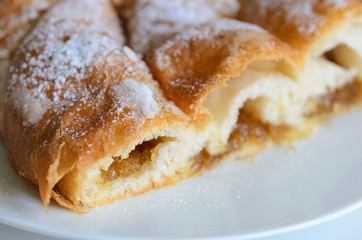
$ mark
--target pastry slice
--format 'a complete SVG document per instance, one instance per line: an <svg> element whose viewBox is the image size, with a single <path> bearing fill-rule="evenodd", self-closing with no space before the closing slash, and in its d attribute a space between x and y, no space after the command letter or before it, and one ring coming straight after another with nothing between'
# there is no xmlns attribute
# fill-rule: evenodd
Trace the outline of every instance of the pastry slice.
<svg viewBox="0 0 362 240"><path fill-rule="evenodd" d="M296 76L302 67L299 57L289 46L258 26L229 19L223 19L214 21L186 30L156 49L147 61L155 77L159 82L167 97L173 101L185 112L199 120L209 115L214 120L209 124L214 125L206 148L207 153L218 156L243 149L241 156L251 154L263 146L273 138L277 139L284 132L273 130L286 129L296 116L289 109L289 93L297 87ZM250 141L257 144L247 146Z"/></svg>
<svg viewBox="0 0 362 240"><path fill-rule="evenodd" d="M41 198L46 208L52 197L61 205L79 212L84 208L97 206L170 184L203 171L228 158L249 156L269 145L289 141L310 133L316 116L353 103L361 97L360 85L361 69L359 34L360 16L359 1L284 1L242 1L239 18L259 25L223 18L234 15L239 5L234 1L192 1L180 0L170 1L154 0L122 1L100 0L65 0L57 2L34 21L24 20L24 34L9 47L5 47L10 65L3 68L6 75L2 96L4 101L4 136L10 162L19 175L39 186ZM125 46L125 39L113 4L118 6L126 25L131 49ZM137 54L144 55L144 63Z"/></svg>
<svg viewBox="0 0 362 240"><path fill-rule="evenodd" d="M200 151L203 135L196 135L199 130L189 126L191 120L171 102L166 100L156 81L153 80L146 66L130 48L123 47L124 39L115 13L109 0L68 0L56 5L47 12L15 52L10 65L6 90L4 117L5 126L4 135L10 162L19 175L39 186L41 198L46 208L51 196L61 205L79 212L82 208L97 206L137 194L178 181L181 177L186 175L189 167L188 159ZM193 139L192 143L184 139Z"/></svg>
<svg viewBox="0 0 362 240"><path fill-rule="evenodd" d="M214 127L204 150L194 158L195 164L202 168L223 158L227 155L250 156L271 143L287 142L310 134L314 124L310 117L314 112L319 100L334 93L338 87L351 82L358 76L354 69L346 69L334 64L318 59L306 58L288 44L258 26L229 19L221 19L188 29L165 43L155 50L147 60L155 77L159 82L167 97L173 101L185 112L197 119L206 115L212 115ZM337 97L330 104L336 104L345 100ZM313 100L316 104L310 104Z"/></svg>
<svg viewBox="0 0 362 240"><path fill-rule="evenodd" d="M332 100L338 98L347 104L355 102L358 98L362 76L362 44L361 40L362 32L362 1L358 0L330 1L324 0L320 1L312 0L303 1L281 0L276 1L250 0L243 0L239 16L241 20L256 24L266 29L281 39L289 44L302 56L306 66L303 74L299 77L301 84L308 86L311 92L314 92L315 99L310 102L310 108L308 111L312 114L322 111L330 111L339 108L340 104L333 105ZM324 94L324 97L318 99L317 96ZM334 91L338 91L338 96L334 96ZM345 98L341 99L343 89Z"/></svg>

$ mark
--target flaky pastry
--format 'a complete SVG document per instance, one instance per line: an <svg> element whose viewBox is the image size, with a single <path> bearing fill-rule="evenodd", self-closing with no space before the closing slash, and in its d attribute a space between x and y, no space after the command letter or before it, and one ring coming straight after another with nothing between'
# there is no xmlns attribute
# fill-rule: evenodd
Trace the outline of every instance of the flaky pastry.
<svg viewBox="0 0 362 240"><path fill-rule="evenodd" d="M98 206L171 184L204 171L227 159L249 157L269 145L287 142L310 134L318 118L325 113L333 113L361 101L362 53L361 37L362 2L355 0L336 1L326 0L291 1L235 0L210 1L202 0L140 0L134 1L86 0L18 1L1 2L0 65L2 132L7 148L9 161L19 175L39 186L41 198L46 208L52 197L61 205L79 212L88 207Z"/></svg>

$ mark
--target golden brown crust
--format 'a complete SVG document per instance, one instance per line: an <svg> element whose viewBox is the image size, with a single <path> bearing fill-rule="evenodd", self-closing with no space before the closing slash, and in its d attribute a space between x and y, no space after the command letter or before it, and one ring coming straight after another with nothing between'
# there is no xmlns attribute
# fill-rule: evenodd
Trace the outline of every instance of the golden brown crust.
<svg viewBox="0 0 362 240"><path fill-rule="evenodd" d="M142 141L147 135L166 124L170 126L180 124L185 120L185 116L174 113L172 105L164 99L162 93L147 71L145 66L129 48L121 48L123 41L114 12L108 1L102 0L96 2L91 1L79 2L75 6L71 0L55 6L41 21L16 52L13 59L8 84L7 104L5 108L5 123L7 127L4 134L8 150L9 160L19 174L39 186L40 194L45 206L49 203L53 188L61 181L60 190L68 191L63 186L75 186L86 169L90 168L93 163L107 156L115 156ZM120 94L132 93L133 87L144 92L144 99L128 99ZM67 84L61 85L62 78L55 78L51 75L53 68L63 72ZM77 15L80 6L94 13L89 19ZM72 201L64 201L68 196L59 194L55 199L63 206L68 206ZM63 46L78 54L69 60L69 52L62 52ZM35 106L22 105L23 100L39 104ZM63 9L69 9L72 4L73 10L68 12L69 16L64 15ZM76 64L79 56L83 57L75 69L70 63ZM49 43L60 51L48 50ZM137 106L131 101L139 101L145 105ZM88 54L91 54L91 61L87 65ZM92 42L86 41L89 37L93 37ZM23 67L24 62L30 63L27 67ZM65 175L74 177L68 179ZM37 63L31 65L32 61Z"/></svg>
<svg viewBox="0 0 362 240"><path fill-rule="evenodd" d="M36 0L32 1L28 0L3 0L0 4L0 133L3 133L3 117L4 93L7 69L10 58L15 49L16 49L23 39L32 29L42 14L43 15L57 0Z"/></svg>
<svg viewBox="0 0 362 240"><path fill-rule="evenodd" d="M1 18L0 25L0 59L4 58L8 58L10 54L14 51L26 34L27 34L37 21L40 16L49 8L49 7L60 0L38 0L34 1L28 0L5 0L1 2L0 14Z"/></svg>
<svg viewBox="0 0 362 240"><path fill-rule="evenodd" d="M216 88L224 85L232 77L238 76L251 62L261 60L270 60L283 61L292 65L299 65L299 58L289 46L267 32L255 26L229 19L224 19L205 24L199 27L192 28L182 33L158 48L146 59L155 78L159 81L164 92L167 97L176 103L184 112L198 115L206 113L204 108L203 110L202 102L208 94Z"/></svg>
<svg viewBox="0 0 362 240"><path fill-rule="evenodd" d="M187 177L193 176L196 174L189 174L191 171L191 169L182 169L184 173L179 175L175 175L171 177L169 176L163 176L162 179L157 182L150 182L145 186L136 190L126 191L125 194L120 195L114 195L106 199L95 199L93 203L90 207L100 206L114 202L114 201L126 199L132 197L149 192L149 191L178 183L178 182ZM61 205L78 213L87 213L86 207L81 203L75 203L72 201L64 200L63 194L58 196L62 200L59 202L56 197L55 200ZM197 174L201 174L200 170Z"/></svg>
<svg viewBox="0 0 362 240"><path fill-rule="evenodd" d="M175 0L171 1L165 0L160 0L156 1L150 0L125 0L120 10L121 15L126 22L129 38L129 45L137 52L141 54L145 54L164 43L168 39L188 28L194 26L210 21L227 17L233 17L237 12L239 6L237 0L200 0L196 1L190 0Z"/></svg>
<svg viewBox="0 0 362 240"><path fill-rule="evenodd" d="M346 21L354 16L360 16L362 12L362 0L345 0L341 1L325 0L308 0L304 1L282 0L273 1L255 0L241 0L242 4L239 14L240 20L256 24L264 28L292 46L304 55L308 53L312 45L321 38L331 32Z"/></svg>
<svg viewBox="0 0 362 240"><path fill-rule="evenodd" d="M148 30L156 35L148 36L146 50L140 50L145 56L148 67L129 47L124 47L125 41L114 7L119 7L122 17L132 25L132 21L140 25L138 31L142 32L148 20L142 13L153 13L156 1L144 0L135 1L121 0L64 0L57 4L43 16L17 49L22 37L7 46L7 57L12 56L6 88L5 129L4 133L10 163L21 176L39 186L39 192L46 208L52 196L61 206L80 213L88 206L97 206L139 194L174 183L186 177L198 174L224 159L238 155L242 157L260 150L275 140L271 138L261 138L254 142L242 142L236 147L214 156L207 152L207 133L198 145L209 156L196 163L191 159L169 174L161 173L156 180L150 178L138 187L128 188L123 192L101 196L98 191L88 192L97 188L84 188L89 179L105 188L111 184L100 177L100 172L106 170L114 159L124 160L135 147L143 142L162 137L175 138L175 134L167 134L172 130L192 132L187 140L198 138L197 131L203 132L206 127L215 127L210 123L212 116L203 104L206 97L217 88L227 85L230 78L246 82L245 78L236 78L251 64L258 61L282 62L292 69L302 69L307 51L320 36L324 36L347 18L361 13L361 0L334 1L324 0L291 1L287 0L269 1L240 1L244 4L240 14L240 19L254 22L271 31L274 35L257 26L230 19L218 19L227 15L213 9L209 15L200 16L201 21L179 22L169 19L151 18L150 25L167 25L164 32L152 32L156 27ZM22 12L14 4L30 4L25 1L6 1L7 11ZM22 22L5 28L10 31L4 35L8 40L8 33L26 29ZM86 200L79 197L81 189L96 199ZM191 15L197 18L198 10L208 2L202 0ZM183 4L196 2L187 0L174 0L173 4ZM33 25L35 20L23 20L27 26ZM9 43L0 37L0 47ZM293 77L280 70L289 81ZM162 12L163 8L156 4L156 11ZM193 10L187 6L183 11ZM192 28L202 22L209 22ZM171 1L158 1L162 4ZM150 152L159 150L154 147ZM166 154L169 159L174 155Z"/></svg>
<svg viewBox="0 0 362 240"><path fill-rule="evenodd" d="M84 214L88 213L88 211L77 205L76 205L68 199L66 199L63 195L58 193L58 192L53 190L51 193L51 197L62 207L67 208L73 211L78 214ZM44 205L44 206L47 211L47 205Z"/></svg>
<svg viewBox="0 0 362 240"><path fill-rule="evenodd" d="M66 114L68 106L56 110L57 99L70 103L71 101L64 99L64 91L60 88L57 95L53 95L53 101L42 104L41 100L48 101L49 95L56 86L50 86L47 90L43 87L50 83L48 77L52 77L52 71L57 69L52 65L56 64L61 65L60 59L47 60L46 57L55 58L47 47L51 44L60 47L64 37L71 34L81 34L85 25L81 22L77 22L78 29L73 25L74 19L67 19L66 15L62 17L57 16L65 5L59 5L46 15L34 30L26 39L15 54L12 61L7 86L6 104L4 112L4 121L7 128L4 133L8 148L10 161L18 172L24 177L35 183L39 184L40 192L43 202L48 205L52 189L62 176L74 166L76 161L75 154L66 142L69 137L62 128L64 122L62 115ZM74 91L86 88L86 78L78 79L69 75L69 84L75 84ZM21 102L31 104L37 100L41 103L24 111L20 109ZM111 6L103 5L103 13L112 14ZM81 96L72 95L71 100L75 102L81 100ZM24 62L30 64L24 66ZM68 77L64 71L64 77ZM31 60L37 62L32 64ZM33 79L38 80L36 84ZM47 75L46 70L50 71ZM42 61L43 65L39 65Z"/></svg>

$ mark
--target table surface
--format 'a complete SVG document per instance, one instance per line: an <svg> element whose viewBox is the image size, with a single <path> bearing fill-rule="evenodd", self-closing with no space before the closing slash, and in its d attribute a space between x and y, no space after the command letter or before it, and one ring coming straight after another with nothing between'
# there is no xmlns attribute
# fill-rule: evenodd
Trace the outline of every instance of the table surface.
<svg viewBox="0 0 362 240"><path fill-rule="evenodd" d="M304 229L280 235L264 238L264 240L287 240L291 239L298 240L308 240L327 239L331 240L338 239L347 239L351 240L356 239L362 239L362 207L350 213L336 219L314 226ZM8 226L0 224L0 238L5 240L9 239L20 240L50 240L48 239L60 240L60 238L55 238L28 232Z"/></svg>

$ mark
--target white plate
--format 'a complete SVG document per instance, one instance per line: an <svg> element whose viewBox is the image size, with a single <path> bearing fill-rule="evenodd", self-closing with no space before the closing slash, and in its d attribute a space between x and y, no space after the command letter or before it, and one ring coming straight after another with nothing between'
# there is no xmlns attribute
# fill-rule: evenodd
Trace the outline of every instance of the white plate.
<svg viewBox="0 0 362 240"><path fill-rule="evenodd" d="M208 237L228 239L235 238L253 238L272 235L305 227L328 220L358 208L362 205L362 108L351 114L336 117L329 126L320 127L316 133L308 139L294 143L295 152L284 146L267 150L256 156L253 163L238 161L229 163L200 177L185 180L179 184L150 192L144 195L121 201L98 208L85 215L78 215L52 204L47 215L39 199L37 189L16 176L6 161L4 144L0 142L0 222L6 224L34 232L60 237L89 239L176 238L201 238Z"/></svg>

